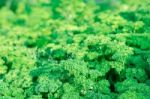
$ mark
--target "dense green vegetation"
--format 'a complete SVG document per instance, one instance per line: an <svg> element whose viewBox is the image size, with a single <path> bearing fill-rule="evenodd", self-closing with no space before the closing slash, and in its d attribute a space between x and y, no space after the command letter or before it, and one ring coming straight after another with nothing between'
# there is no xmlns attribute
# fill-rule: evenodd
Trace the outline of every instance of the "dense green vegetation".
<svg viewBox="0 0 150 99"><path fill-rule="evenodd" d="M148 0L93 0L0 0L0 99L150 99L150 1Z"/></svg>

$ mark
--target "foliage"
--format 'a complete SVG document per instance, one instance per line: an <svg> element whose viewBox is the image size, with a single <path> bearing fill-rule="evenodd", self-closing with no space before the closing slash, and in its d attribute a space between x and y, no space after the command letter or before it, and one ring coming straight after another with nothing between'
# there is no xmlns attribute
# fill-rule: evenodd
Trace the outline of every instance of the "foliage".
<svg viewBox="0 0 150 99"><path fill-rule="evenodd" d="M149 99L150 85L150 8L150 4L149 0L114 0L40 0L1 0L0 3L0 46L0 99L129 99Z"/></svg>

